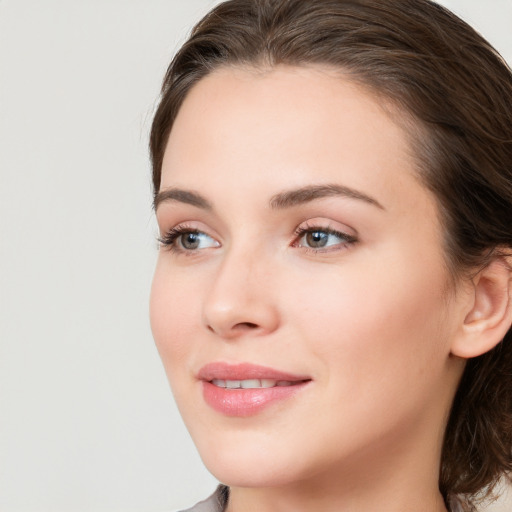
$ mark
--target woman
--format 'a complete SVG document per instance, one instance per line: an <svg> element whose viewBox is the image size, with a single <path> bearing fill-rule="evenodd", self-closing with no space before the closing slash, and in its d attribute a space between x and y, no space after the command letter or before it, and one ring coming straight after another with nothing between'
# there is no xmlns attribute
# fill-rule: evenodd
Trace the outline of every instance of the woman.
<svg viewBox="0 0 512 512"><path fill-rule="evenodd" d="M151 297L151 327L181 414L208 469L224 484L212 498L191 510L262 511L423 511L470 510L512 466L512 356L511 327L512 167L512 75L503 60L475 31L442 7L427 0L232 0L218 6L200 22L169 67L151 133L154 191L161 246Z"/></svg>

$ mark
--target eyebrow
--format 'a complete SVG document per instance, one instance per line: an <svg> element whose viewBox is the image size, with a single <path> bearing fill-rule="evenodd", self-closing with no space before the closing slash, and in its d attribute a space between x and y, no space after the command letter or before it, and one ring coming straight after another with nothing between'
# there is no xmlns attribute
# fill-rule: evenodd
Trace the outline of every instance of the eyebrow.
<svg viewBox="0 0 512 512"><path fill-rule="evenodd" d="M325 185L312 185L286 191L276 194L271 198L269 203L272 209L285 209L304 204L319 199L327 197L340 196L352 199L360 200L384 210L386 209L374 198L364 193L348 187L336 184L329 184ZM178 202L187 204L210 211L213 210L213 206L208 200L198 193L194 191L181 189L172 187L161 191L155 196L153 204L155 212L161 203L168 202Z"/></svg>
<svg viewBox="0 0 512 512"><path fill-rule="evenodd" d="M156 212L159 205L164 202L179 202L191 205L202 209L209 210L213 210L212 204L205 198L198 193L193 191L176 188L168 188L157 193L153 202L153 207Z"/></svg>
<svg viewBox="0 0 512 512"><path fill-rule="evenodd" d="M307 203L314 200L327 197L340 196L363 201L380 209L385 210L385 208L374 198L364 193L348 187L336 184L329 184L325 185L313 185L279 193L273 196L270 201L270 206L274 209L284 209Z"/></svg>

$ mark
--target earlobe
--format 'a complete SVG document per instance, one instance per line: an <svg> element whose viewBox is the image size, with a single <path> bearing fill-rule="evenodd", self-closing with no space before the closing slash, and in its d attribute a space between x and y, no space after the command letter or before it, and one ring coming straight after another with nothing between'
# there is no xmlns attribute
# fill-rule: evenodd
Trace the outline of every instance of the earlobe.
<svg viewBox="0 0 512 512"><path fill-rule="evenodd" d="M512 274L505 258L497 258L475 276L472 282L473 286L470 304L463 323L460 327L459 335L453 340L451 354L463 358L471 358L484 354L499 344L511 326L512 320Z"/></svg>

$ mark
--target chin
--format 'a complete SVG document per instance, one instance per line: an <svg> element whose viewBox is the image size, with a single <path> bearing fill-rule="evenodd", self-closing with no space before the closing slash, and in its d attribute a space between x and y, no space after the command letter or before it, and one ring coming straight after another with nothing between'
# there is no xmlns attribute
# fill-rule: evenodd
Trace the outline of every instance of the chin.
<svg viewBox="0 0 512 512"><path fill-rule="evenodd" d="M300 469L297 463L297 451L291 454L283 453L281 439L281 452L275 445L272 439L261 440L261 436L249 436L245 439L232 439L240 436L234 434L230 440L220 440L212 436L206 436L204 441L195 441L201 457L208 471L221 482L227 485L235 487L271 487L289 484L299 477ZM296 471L291 471L292 467Z"/></svg>
<svg viewBox="0 0 512 512"><path fill-rule="evenodd" d="M252 461L238 460L237 462L223 461L215 460L204 463L210 473L220 482L232 487L251 488L262 488L286 486L299 479L294 473L290 473L290 466L288 465L282 467L268 460L263 463L255 463Z"/></svg>

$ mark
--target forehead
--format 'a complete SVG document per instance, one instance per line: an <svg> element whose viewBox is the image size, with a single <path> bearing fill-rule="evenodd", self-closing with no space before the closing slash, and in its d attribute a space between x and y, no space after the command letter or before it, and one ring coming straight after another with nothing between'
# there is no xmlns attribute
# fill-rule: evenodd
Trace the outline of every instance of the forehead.
<svg viewBox="0 0 512 512"><path fill-rule="evenodd" d="M408 134L396 120L398 115L387 104L338 72L316 67L282 67L267 70L226 68L216 71L200 81L189 93L174 123L164 157L162 172L162 189L171 186L204 186L215 192L217 183L222 183L226 189L233 185L240 192L264 181L269 187L269 194L275 193L275 189L309 185L313 181L320 184L341 181L343 185L364 190L371 195L389 188L398 189L412 180L422 189L416 177L416 164Z"/></svg>

